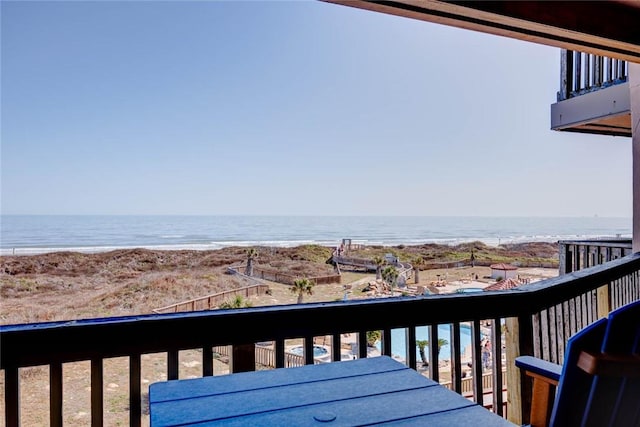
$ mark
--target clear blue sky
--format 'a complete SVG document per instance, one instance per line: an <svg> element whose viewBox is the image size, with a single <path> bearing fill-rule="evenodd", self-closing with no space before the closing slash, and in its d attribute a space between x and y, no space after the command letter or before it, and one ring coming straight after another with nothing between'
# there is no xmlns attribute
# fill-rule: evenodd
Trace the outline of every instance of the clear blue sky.
<svg viewBox="0 0 640 427"><path fill-rule="evenodd" d="M549 105L555 101L559 78L559 49L319 2L2 2L2 54L1 209L3 214L109 214L398 215L631 216L631 139L560 133L549 130Z"/></svg>

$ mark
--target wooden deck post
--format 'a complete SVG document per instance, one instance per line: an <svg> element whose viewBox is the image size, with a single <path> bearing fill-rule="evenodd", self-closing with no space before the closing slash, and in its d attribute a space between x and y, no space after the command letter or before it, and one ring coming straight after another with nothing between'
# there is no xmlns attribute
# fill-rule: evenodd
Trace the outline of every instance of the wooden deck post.
<svg viewBox="0 0 640 427"><path fill-rule="evenodd" d="M611 309L609 286L610 285L607 285L597 288L596 292L597 304L597 313L598 319L602 318L607 317Z"/></svg>
<svg viewBox="0 0 640 427"><path fill-rule="evenodd" d="M634 253L640 252L640 64L636 63L629 63L629 78L631 117L632 141L632 183L633 205L632 211L633 213L633 232L632 249Z"/></svg>
<svg viewBox="0 0 640 427"><path fill-rule="evenodd" d="M532 385L531 379L524 374L515 365L515 358L522 355L533 355L533 327L531 315L524 315L517 318L506 318L506 365L507 387L507 408L508 420L518 425L528 424L530 416Z"/></svg>

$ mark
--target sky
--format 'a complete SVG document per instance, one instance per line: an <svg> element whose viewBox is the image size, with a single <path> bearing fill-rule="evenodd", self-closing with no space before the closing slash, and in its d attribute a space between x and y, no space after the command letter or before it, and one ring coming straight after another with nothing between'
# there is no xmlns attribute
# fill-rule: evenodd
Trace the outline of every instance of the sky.
<svg viewBox="0 0 640 427"><path fill-rule="evenodd" d="M74 1L1 2L1 214L338 215L539 216L631 216L631 139L550 131L550 108L559 86L560 49L316 1L244 2Z"/></svg>

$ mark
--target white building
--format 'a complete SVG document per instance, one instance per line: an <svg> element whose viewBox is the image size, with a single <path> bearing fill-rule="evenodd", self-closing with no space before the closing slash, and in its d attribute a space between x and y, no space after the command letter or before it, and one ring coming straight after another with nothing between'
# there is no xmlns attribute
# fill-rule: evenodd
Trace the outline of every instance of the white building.
<svg viewBox="0 0 640 427"><path fill-rule="evenodd" d="M517 267L509 264L499 263L501 264L494 264L490 266L491 270L491 279L499 279L505 280L503 279L515 278L517 275Z"/></svg>

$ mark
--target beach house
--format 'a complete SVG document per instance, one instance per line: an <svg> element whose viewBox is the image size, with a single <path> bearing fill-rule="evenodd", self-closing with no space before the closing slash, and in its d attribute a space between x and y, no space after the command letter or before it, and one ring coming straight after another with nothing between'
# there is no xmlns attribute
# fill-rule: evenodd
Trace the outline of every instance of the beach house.
<svg viewBox="0 0 640 427"><path fill-rule="evenodd" d="M355 334L361 343L367 342L367 331L382 331L382 353L391 354L392 330L405 327L407 348L416 350L416 327L427 327L431 342L437 342L440 326L450 327L451 376L447 386L459 393L469 392L471 399L518 424L527 423L532 396L526 379L512 364L517 355L536 355L549 361L562 363L567 337L616 308L640 298L640 30L640 3L623 0L601 1L512 2L413 0L378 2L363 0L329 0L338 7L348 6L425 21L425 25L441 24L559 47L563 50L558 102L551 106L551 128L556 130L632 137L633 181L633 240L560 242L561 273L571 273L513 290L301 305L293 307L273 307L220 311L207 311L8 326L0 327L0 365L4 378L4 416L6 427L21 425L20 384L30 378L20 375L24 367L45 366L49 372L49 421L51 426L63 426L63 403L67 398L64 393L63 368L66 363L84 361L90 365L91 386L87 393L91 402L91 425L102 426L105 405L103 361L116 356L128 358L130 425L139 427L146 404L141 377L142 356L151 353L166 353L168 379L179 379L179 352L194 348L202 353L202 376L211 376L215 346L232 346L232 372L256 370L256 343L273 342L276 367L285 367L285 339L304 338L304 358L308 365L314 364L313 337L331 336L331 360L340 360L340 338L343 333ZM461 329L471 331L471 378L463 378ZM486 327L491 329L491 356L483 359L482 344ZM430 362L428 376L435 381L442 379L439 364ZM588 185L568 178L556 191L568 191L571 186ZM415 351L407 351L407 366L416 369L418 363ZM438 346L429 347L429 360L438 360ZM486 375L482 361L491 360L491 375ZM359 357L367 358L367 345L359 345Z"/></svg>

